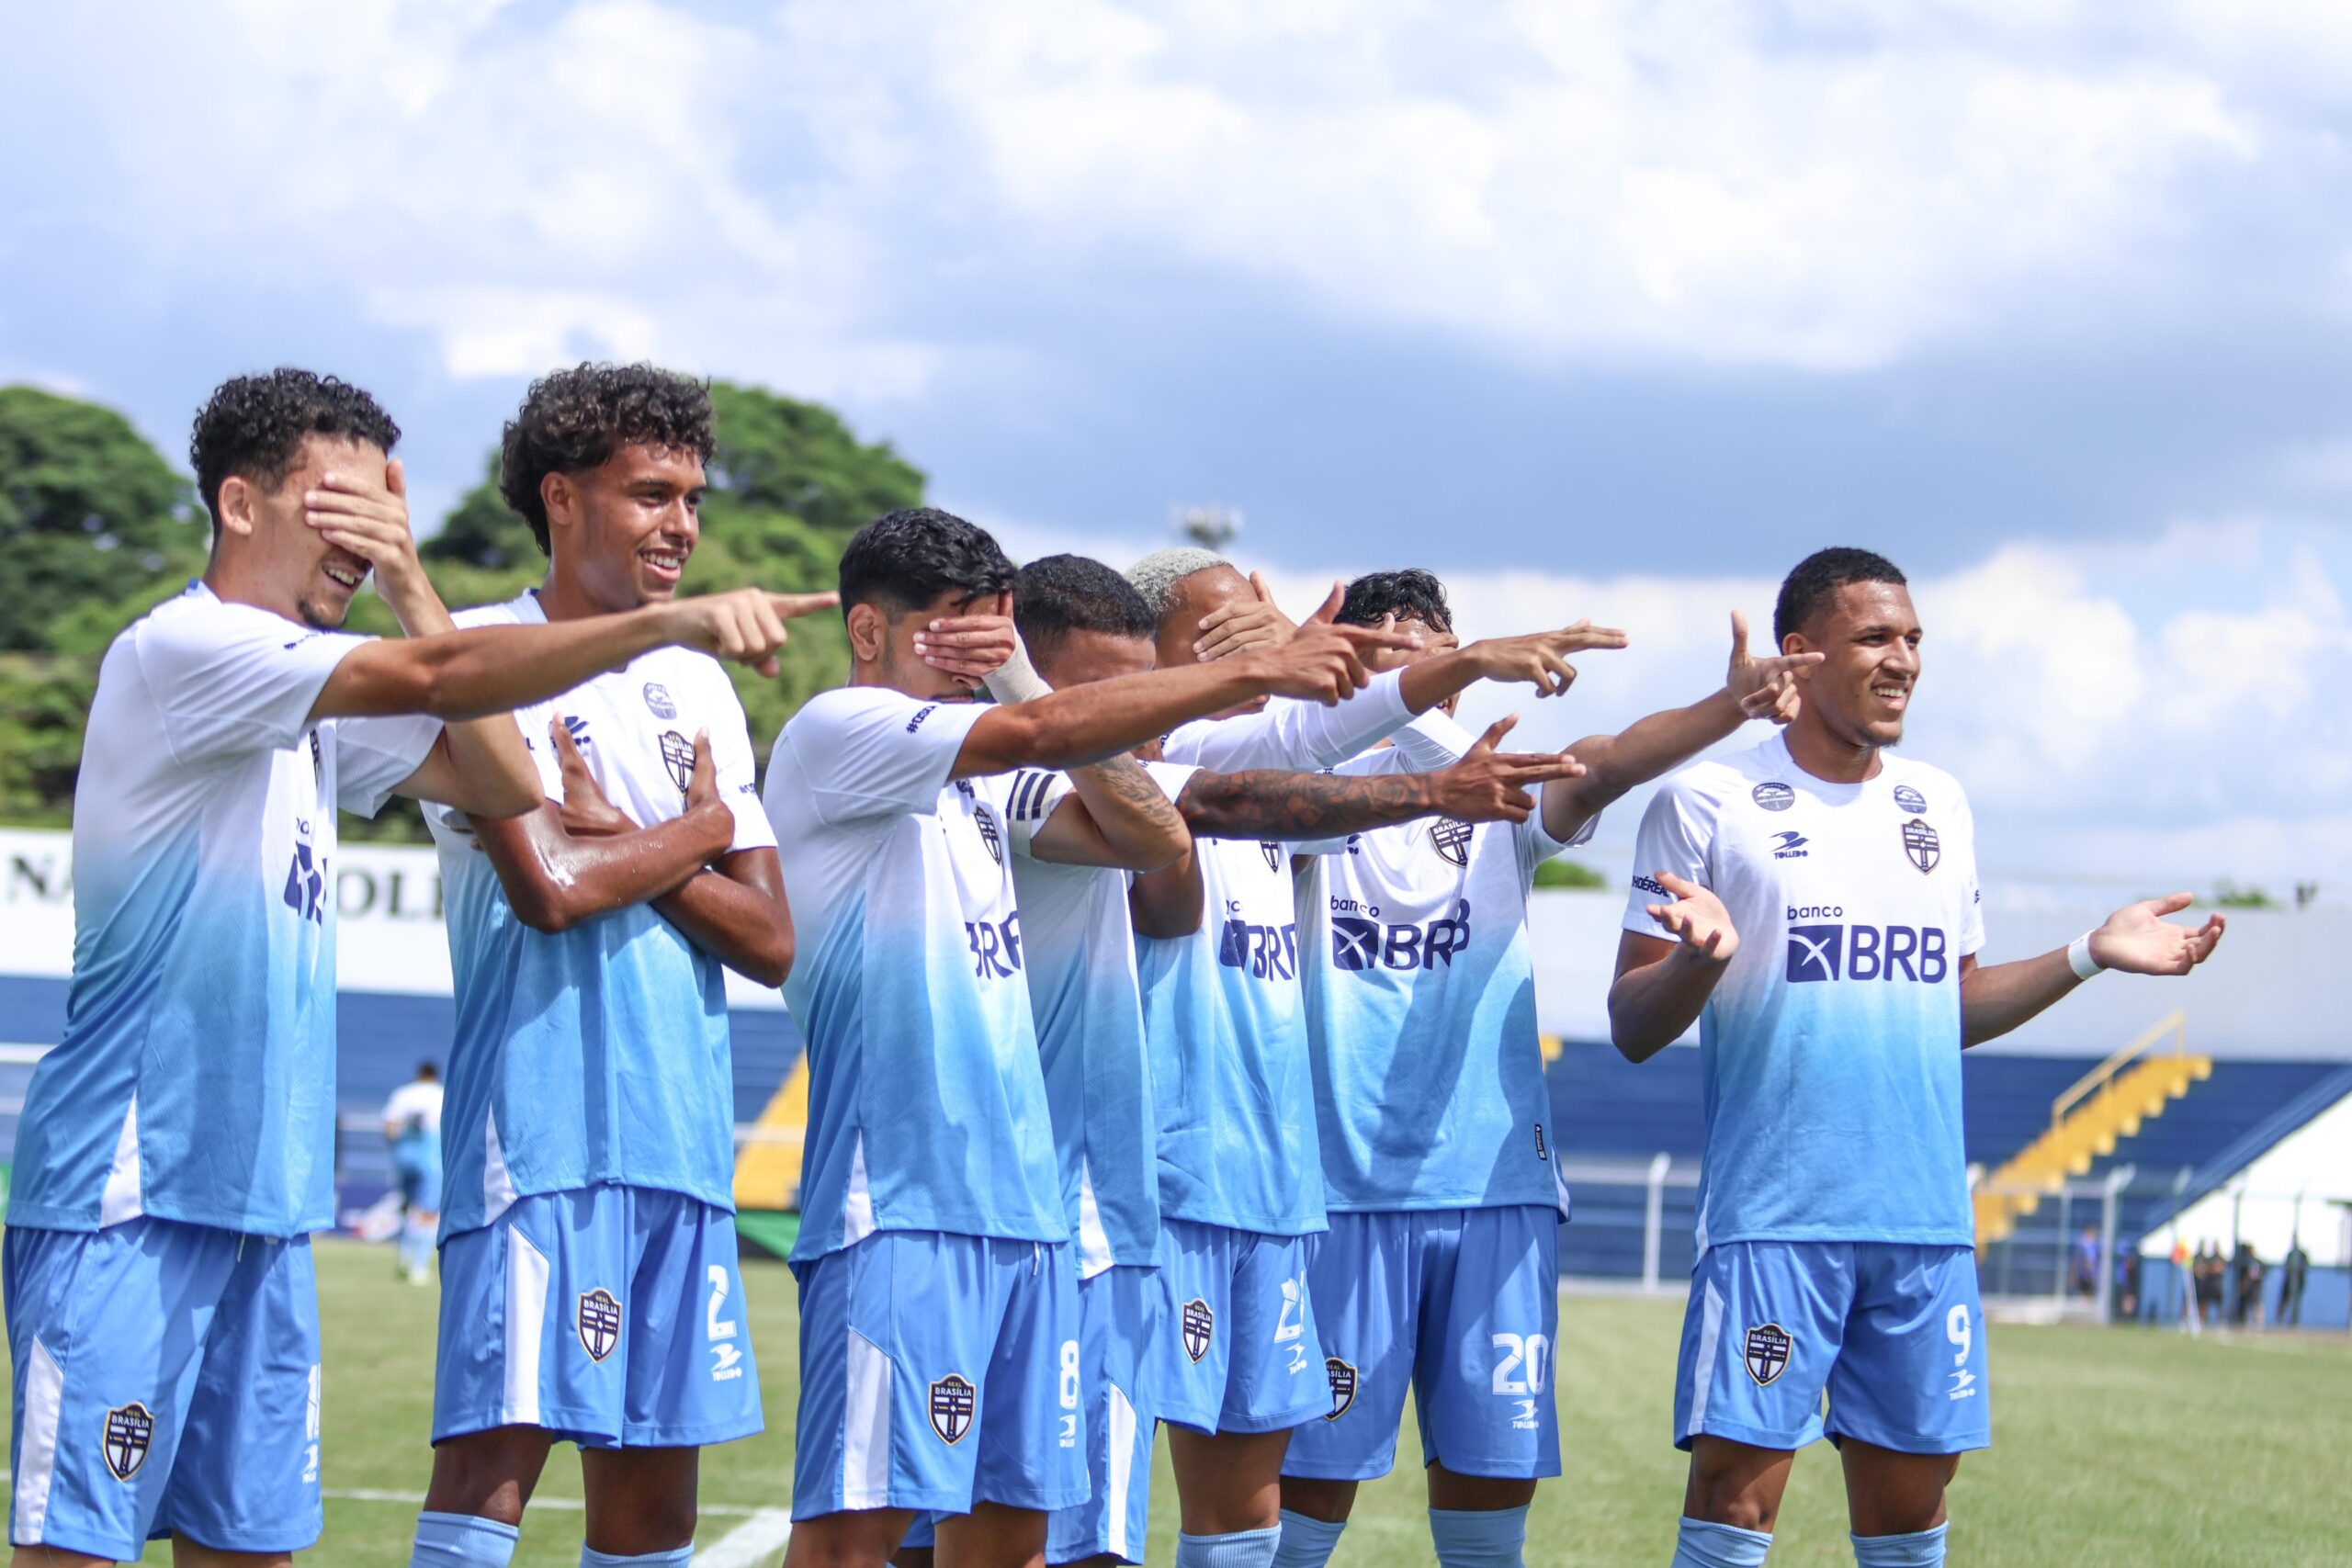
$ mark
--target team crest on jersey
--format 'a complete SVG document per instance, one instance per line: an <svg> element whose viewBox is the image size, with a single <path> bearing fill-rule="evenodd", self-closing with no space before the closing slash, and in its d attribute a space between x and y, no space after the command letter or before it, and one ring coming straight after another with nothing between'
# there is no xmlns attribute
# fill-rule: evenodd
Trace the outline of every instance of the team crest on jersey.
<svg viewBox="0 0 2352 1568"><path fill-rule="evenodd" d="M974 820L982 842L995 863L1002 865L1002 850L1001 838L992 814L985 806L975 810Z"/></svg>
<svg viewBox="0 0 2352 1568"><path fill-rule="evenodd" d="M1282 859L1282 851L1277 843L1261 841L1259 846L1271 871L1280 872Z"/></svg>
<svg viewBox="0 0 2352 1568"><path fill-rule="evenodd" d="M1472 825L1451 818L1441 818L1432 822L1430 831L1431 842L1440 857L1457 867L1466 867L1475 829Z"/></svg>
<svg viewBox="0 0 2352 1568"><path fill-rule="evenodd" d="M621 1307L616 1298L607 1291L600 1287L582 1293L577 1300L576 1330L581 1342L593 1361L600 1363L610 1356L617 1346L622 1322Z"/></svg>
<svg viewBox="0 0 2352 1568"><path fill-rule="evenodd" d="M1332 1400L1332 1409L1325 1416L1327 1420L1335 1421L1351 1408L1356 1395L1358 1384L1358 1372L1356 1368L1336 1357L1327 1357L1326 1367Z"/></svg>
<svg viewBox="0 0 2352 1568"><path fill-rule="evenodd" d="M103 1431L103 1456L109 1471L118 1481L128 1482L140 1471L150 1450L153 1428L153 1416L144 1404L135 1402L106 1412Z"/></svg>
<svg viewBox="0 0 2352 1568"><path fill-rule="evenodd" d="M952 1373L929 1384L928 1414L931 1424L941 1439L952 1446L959 1442L971 1427L976 1408L976 1390L972 1383L959 1375Z"/></svg>
<svg viewBox="0 0 2352 1568"><path fill-rule="evenodd" d="M678 710L674 702L665 686L657 682L647 682L642 688L642 695L648 708L656 717L666 720L676 719Z"/></svg>
<svg viewBox="0 0 2352 1568"><path fill-rule="evenodd" d="M1204 1299L1194 1298L1182 1308L1181 1326L1183 1346L1192 1362L1198 1363L1207 1352L1213 1338L1215 1314Z"/></svg>
<svg viewBox="0 0 2352 1568"><path fill-rule="evenodd" d="M1914 815L1923 815L1927 809L1927 803L1923 795L1914 787L1907 785L1897 785L1892 792L1894 801L1903 811Z"/></svg>
<svg viewBox="0 0 2352 1568"><path fill-rule="evenodd" d="M675 730L665 730L659 739L660 750L668 771L683 795L690 789L695 764L695 749L692 741Z"/></svg>
<svg viewBox="0 0 2352 1568"><path fill-rule="evenodd" d="M1754 803L1763 809L1776 812L1789 810L1794 803L1795 794L1792 786L1781 782L1766 782L1756 784L1751 793Z"/></svg>
<svg viewBox="0 0 2352 1568"><path fill-rule="evenodd" d="M1923 819L1905 820L1902 827L1902 840L1905 855L1922 874L1931 873L1939 862L1940 855L1939 837L1934 829Z"/></svg>
<svg viewBox="0 0 2352 1568"><path fill-rule="evenodd" d="M1769 1323L1748 1330L1745 1338L1744 1363L1753 1381L1760 1387L1773 1383L1785 1369L1791 1357L1792 1343L1791 1336L1777 1324Z"/></svg>

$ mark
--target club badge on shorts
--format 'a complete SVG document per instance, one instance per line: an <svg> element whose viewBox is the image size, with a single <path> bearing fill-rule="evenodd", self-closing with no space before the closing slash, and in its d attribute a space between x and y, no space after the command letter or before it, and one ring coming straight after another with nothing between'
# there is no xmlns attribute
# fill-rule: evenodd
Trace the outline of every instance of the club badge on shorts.
<svg viewBox="0 0 2352 1568"><path fill-rule="evenodd" d="M974 1385L960 1375L952 1373L929 1384L928 1414L931 1425L942 1440L952 1446L957 1443L970 1430L976 1409L976 1390Z"/></svg>
<svg viewBox="0 0 2352 1568"><path fill-rule="evenodd" d="M1744 1348L1744 1365L1758 1386L1770 1385L1783 1372L1789 1361L1792 1346L1792 1337L1777 1324L1768 1323L1747 1330Z"/></svg>
<svg viewBox="0 0 2352 1568"><path fill-rule="evenodd" d="M128 1482L140 1471L150 1450L154 1424L152 1414L144 1404L135 1402L106 1412L103 1433L103 1455L108 1469L118 1481Z"/></svg>
<svg viewBox="0 0 2352 1568"><path fill-rule="evenodd" d="M1940 860L1939 839L1934 829L1922 818L1905 820L1902 826L1902 840L1905 855L1922 874L1931 873Z"/></svg>
<svg viewBox="0 0 2352 1568"><path fill-rule="evenodd" d="M578 1299L576 1326L579 1339L594 1362L602 1363L616 1347L621 1327L622 1315L620 1304L610 1292L600 1287L582 1293Z"/></svg>
<svg viewBox="0 0 2352 1568"><path fill-rule="evenodd" d="M1336 1357L1329 1357L1326 1360L1327 1374L1332 1397L1332 1408L1324 1418L1334 1421L1346 1413L1352 1404L1358 1388L1358 1372L1356 1368Z"/></svg>
<svg viewBox="0 0 2352 1568"><path fill-rule="evenodd" d="M1215 1314L1204 1299L1195 1298L1182 1306L1181 1317L1181 1328L1183 1346L1191 1360L1195 1363L1200 1362L1209 1348L1213 1337Z"/></svg>

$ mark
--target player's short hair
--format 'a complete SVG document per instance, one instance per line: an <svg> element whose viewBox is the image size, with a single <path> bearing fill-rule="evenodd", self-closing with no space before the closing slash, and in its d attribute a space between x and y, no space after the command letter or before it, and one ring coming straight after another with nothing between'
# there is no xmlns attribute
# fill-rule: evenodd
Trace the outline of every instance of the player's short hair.
<svg viewBox="0 0 2352 1568"><path fill-rule="evenodd" d="M892 617L926 605L950 589L967 596L1001 592L1013 587L1016 569L989 534L962 518L933 507L895 510L863 525L843 550L839 566L839 593L843 615L857 604L870 604Z"/></svg>
<svg viewBox="0 0 2352 1568"><path fill-rule="evenodd" d="M707 463L715 452L714 417L707 381L644 364L615 365L583 364L542 377L531 384L515 416L504 424L498 487L507 505L525 519L544 556L550 548L549 525L541 491L542 481L549 473L577 473L601 466L625 446L640 445L677 453L691 453Z"/></svg>
<svg viewBox="0 0 2352 1568"><path fill-rule="evenodd" d="M1791 633L1801 630L1838 589L1850 583L1885 583L1906 586L1907 579L1889 559L1874 552L1856 547L1834 547L1816 551L1803 559L1787 574L1779 592L1774 616L1775 645L1780 646Z"/></svg>
<svg viewBox="0 0 2352 1568"><path fill-rule="evenodd" d="M1212 550L1197 547L1174 547L1151 553L1131 566L1125 576L1136 590L1157 623L1171 608L1182 581L1202 571L1218 567L1230 567L1230 562Z"/></svg>
<svg viewBox="0 0 2352 1568"><path fill-rule="evenodd" d="M1436 631L1451 633L1454 627L1444 585L1433 573L1419 568L1367 573L1348 583L1336 618L1337 624L1374 626L1392 613L1400 621L1418 620Z"/></svg>
<svg viewBox="0 0 2352 1568"><path fill-rule="evenodd" d="M1013 583L1015 625L1025 645L1034 656L1047 657L1073 632L1089 631L1148 641L1155 638L1158 622L1140 592L1120 573L1101 561L1070 553L1042 558L1022 568Z"/></svg>
<svg viewBox="0 0 2352 1568"><path fill-rule="evenodd" d="M417 1078L421 1081L432 1081L437 1079L438 1074L437 1065L432 1061L428 1060L420 1064L416 1072Z"/></svg>
<svg viewBox="0 0 2352 1568"><path fill-rule="evenodd" d="M236 475L266 490L274 490L296 465L304 438L313 434L370 443L390 454L400 437L401 430L369 393L335 378L293 367L281 367L265 374L232 378L218 386L196 417L190 442L190 461L216 536L220 527L219 494L225 479Z"/></svg>

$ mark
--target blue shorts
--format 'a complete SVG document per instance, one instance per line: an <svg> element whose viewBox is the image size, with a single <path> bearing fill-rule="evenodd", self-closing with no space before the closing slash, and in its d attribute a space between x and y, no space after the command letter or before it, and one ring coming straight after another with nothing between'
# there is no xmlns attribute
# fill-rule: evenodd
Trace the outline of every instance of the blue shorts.
<svg viewBox="0 0 2352 1568"><path fill-rule="evenodd" d="M10 1226L6 1234L6 1306L14 1376L12 1542L134 1561L147 1540L177 1533L213 1550L272 1553L306 1550L321 1534L319 1335L311 1251L307 1236L282 1241L142 1216L88 1234Z"/></svg>
<svg viewBox="0 0 2352 1568"><path fill-rule="evenodd" d="M1415 1392L1425 1466L1434 1461L1459 1474L1529 1479L1561 1473L1553 1367L1558 1318L1557 1209L1550 1204L1459 1210L1333 1213L1311 1259L1309 1280L1327 1359L1330 1397L1322 1419L1294 1432L1283 1472L1305 1478L1364 1481L1391 1471L1407 1390Z"/></svg>
<svg viewBox="0 0 2352 1568"><path fill-rule="evenodd" d="M1146 1375L1159 1419L1204 1432L1255 1432L1294 1428L1329 1411L1329 1394L1307 1277L1311 1237L1272 1235L1171 1218L1163 1221L1163 1264L1159 1270L1161 1314Z"/></svg>
<svg viewBox="0 0 2352 1568"><path fill-rule="evenodd" d="M1074 1506L1088 1497L1085 1426L1080 1396L1079 1291L1069 1245L922 1232L883 1232L793 1268L799 1283L801 1372L792 1508L795 1520L883 1506L964 1514L980 1501L1041 1511Z"/></svg>
<svg viewBox="0 0 2352 1568"><path fill-rule="evenodd" d="M537 1426L585 1447L691 1447L756 1435L763 1424L731 1213L676 1192L609 1184L517 1199L492 1224L448 1237L441 1247L442 1290L432 1440L505 1426Z"/></svg>
<svg viewBox="0 0 2352 1568"><path fill-rule="evenodd" d="M442 1204L443 1166L439 1158L405 1157L396 1154L394 1160L395 1183L404 1208L429 1213L438 1213Z"/></svg>
<svg viewBox="0 0 2352 1568"><path fill-rule="evenodd" d="M1055 1511L1049 1522L1046 1562L1063 1564L1105 1554L1134 1564L1143 1562L1156 1417L1144 1373L1162 1310L1159 1270L1152 1267L1114 1266L1080 1283L1081 1329L1079 1369L1085 1408L1090 1497L1084 1504Z"/></svg>
<svg viewBox="0 0 2352 1568"><path fill-rule="evenodd" d="M1905 1452L1944 1454L1987 1447L1990 1440L1984 1326L1972 1248L1903 1244L1758 1241L1713 1245L1695 1265L1678 1369L1675 1430L1678 1448L1702 1433L1770 1449L1795 1450L1826 1434Z"/></svg>

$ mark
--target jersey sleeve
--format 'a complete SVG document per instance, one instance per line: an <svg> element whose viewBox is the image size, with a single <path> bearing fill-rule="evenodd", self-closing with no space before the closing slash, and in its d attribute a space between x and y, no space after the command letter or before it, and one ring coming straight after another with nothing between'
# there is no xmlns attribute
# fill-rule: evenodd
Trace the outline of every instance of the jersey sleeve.
<svg viewBox="0 0 2352 1568"><path fill-rule="evenodd" d="M1477 738L1441 708L1432 708L1414 716L1393 735L1394 750L1401 754L1414 771L1438 772L1460 761L1476 743Z"/></svg>
<svg viewBox="0 0 2352 1568"><path fill-rule="evenodd" d="M788 745L810 788L811 801L821 821L835 825L865 817L933 813L967 736L987 710L986 705L921 701L884 688L860 687L828 692L802 708L787 727L781 743Z"/></svg>
<svg viewBox="0 0 2352 1568"><path fill-rule="evenodd" d="M725 671L714 662L709 672L717 700L710 706L722 716L708 728L717 786L735 823L730 852L775 847L777 842L773 824L762 803L756 773L756 761L744 713Z"/></svg>
<svg viewBox="0 0 2352 1568"><path fill-rule="evenodd" d="M1598 811L1589 814L1566 840L1555 839L1544 824L1539 789L1537 807L1525 821L1512 826L1523 870L1531 878L1536 866L1571 848L1589 843L1595 836L1602 813Z"/></svg>
<svg viewBox="0 0 2352 1568"><path fill-rule="evenodd" d="M1716 817L1711 801L1682 774L1661 787L1649 804L1638 830L1629 897L1622 923L1624 930L1669 941L1676 940L1670 931L1648 914L1646 905L1653 902L1672 902L1672 897L1656 878L1660 870L1703 886L1711 886L1708 862Z"/></svg>
<svg viewBox="0 0 2352 1568"><path fill-rule="evenodd" d="M335 795L340 808L366 818L375 817L399 784L414 773L433 750L444 730L441 719L423 715L401 715L333 720L336 744Z"/></svg>
<svg viewBox="0 0 2352 1568"><path fill-rule="evenodd" d="M263 610L214 602L176 615L153 618L135 631L138 669L158 712L164 739L176 762L191 765L242 752L282 750L295 745L309 726L311 706L337 664L354 649L371 639L357 636L309 630Z"/></svg>
<svg viewBox="0 0 2352 1568"><path fill-rule="evenodd" d="M1004 815L1014 852L1024 858L1031 854L1031 840L1062 802L1070 796L1074 789L1067 772L1025 768L1014 772L1005 793Z"/></svg>
<svg viewBox="0 0 2352 1568"><path fill-rule="evenodd" d="M1399 670L1375 675L1365 688L1345 701L1329 705L1305 700L1276 697L1258 713L1223 720L1197 721L1181 727L1169 737L1164 749L1167 761L1230 773L1261 769L1320 770L1343 761L1393 734L1413 716L1404 704Z"/></svg>
<svg viewBox="0 0 2352 1568"><path fill-rule="evenodd" d="M1985 937L1983 917L1981 880L1978 870L1973 807L1955 783L1953 788L1960 800L1964 830L1962 836L1964 843L1963 888L1966 904L1962 914L1957 951L1959 957L1972 956L1983 948Z"/></svg>

